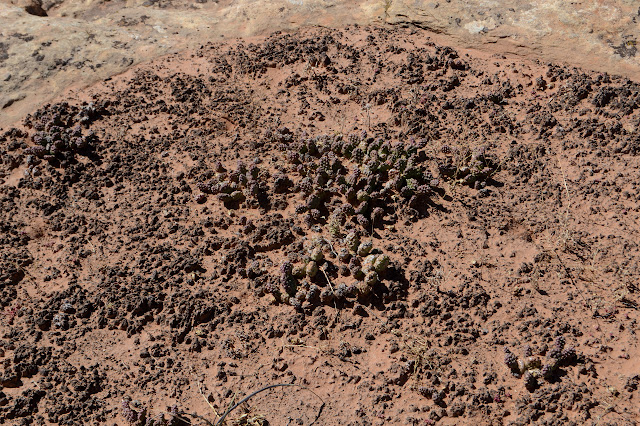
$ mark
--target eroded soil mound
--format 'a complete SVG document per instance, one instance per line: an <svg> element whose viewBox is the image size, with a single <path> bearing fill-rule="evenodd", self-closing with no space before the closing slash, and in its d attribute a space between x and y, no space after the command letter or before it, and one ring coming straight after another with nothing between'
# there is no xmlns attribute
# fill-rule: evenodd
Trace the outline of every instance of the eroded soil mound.
<svg viewBox="0 0 640 426"><path fill-rule="evenodd" d="M626 79L438 46L421 30L353 27L342 31L312 30L246 42L208 44L195 51L146 65L29 115L19 128L4 129L0 138L1 266L0 419L18 424L206 424L232 404L253 391L272 384L299 384L313 391L288 386L261 393L226 418L239 424L457 424L475 422L483 424L634 424L638 419L638 200L640 85Z"/></svg>

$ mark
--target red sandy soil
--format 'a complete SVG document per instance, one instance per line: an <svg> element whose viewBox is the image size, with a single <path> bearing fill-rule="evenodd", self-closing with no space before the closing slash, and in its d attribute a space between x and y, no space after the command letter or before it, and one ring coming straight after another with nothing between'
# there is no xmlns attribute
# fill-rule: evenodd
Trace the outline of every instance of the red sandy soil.
<svg viewBox="0 0 640 426"><path fill-rule="evenodd" d="M638 344L639 114L640 86L630 80L485 52L459 51L433 43L433 35L422 30L350 27L341 31L313 29L256 40L206 44L198 50L157 60L37 110L16 127L0 131L0 365L0 422L11 424L215 424L228 407L250 393L273 384L296 384L263 391L227 415L226 424L374 425L391 424L637 424L640 368ZM359 276L369 260L348 250L353 236L371 243L380 274Z"/></svg>

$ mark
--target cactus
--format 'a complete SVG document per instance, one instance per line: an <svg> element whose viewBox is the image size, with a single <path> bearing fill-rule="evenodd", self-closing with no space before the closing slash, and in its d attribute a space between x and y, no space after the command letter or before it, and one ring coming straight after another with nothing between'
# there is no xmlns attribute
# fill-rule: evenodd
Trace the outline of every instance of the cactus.
<svg viewBox="0 0 640 426"><path fill-rule="evenodd" d="M371 221L372 221L374 225L382 222L384 215L384 210L380 207L375 207L372 212L371 215ZM379 197L379 194L375 194L375 198L373 192L371 195L374 199Z"/></svg>
<svg viewBox="0 0 640 426"><path fill-rule="evenodd" d="M352 155L352 160L359 164L363 163L365 155L365 152L359 147L358 147L353 150Z"/></svg>
<svg viewBox="0 0 640 426"><path fill-rule="evenodd" d="M360 240L358 236L355 232L351 232L345 237L344 242L345 246L352 252L356 253L360 244Z"/></svg>
<svg viewBox="0 0 640 426"><path fill-rule="evenodd" d="M352 216L355 214L355 210L351 204L344 203L340 208L341 212L346 216Z"/></svg>
<svg viewBox="0 0 640 426"><path fill-rule="evenodd" d="M363 257L368 255L371 251L373 247L373 245L372 241L365 241L367 242L363 242L358 246L357 251L358 255Z"/></svg>
<svg viewBox="0 0 640 426"><path fill-rule="evenodd" d="M315 261L311 261L307 264L306 268L306 272L307 276L311 279L314 278L318 271L318 267L316 262Z"/></svg>
<svg viewBox="0 0 640 426"><path fill-rule="evenodd" d="M356 193L356 197L357 201L362 202L368 201L370 199L370 195L369 194L366 190L361 190Z"/></svg>
<svg viewBox="0 0 640 426"><path fill-rule="evenodd" d="M364 282L367 285L372 287L373 286L377 283L379 282L379 278L377 272L373 271L370 271L365 275Z"/></svg>
<svg viewBox="0 0 640 426"><path fill-rule="evenodd" d="M306 266L297 265L292 268L292 270L291 275L299 279L305 278L306 274Z"/></svg>
<svg viewBox="0 0 640 426"><path fill-rule="evenodd" d="M357 221L364 229L368 230L372 227L371 226L369 219L364 216L365 215L360 214L358 215L357 216Z"/></svg>
<svg viewBox="0 0 640 426"><path fill-rule="evenodd" d="M388 256L384 254L377 256L374 263L374 270L379 274L385 271L387 268L390 262L389 256Z"/></svg>
<svg viewBox="0 0 640 426"><path fill-rule="evenodd" d="M350 254L348 249L346 248L341 248L338 252L338 258L341 262L346 263L348 263L351 257L351 254Z"/></svg>
<svg viewBox="0 0 640 426"><path fill-rule="evenodd" d="M311 180L307 176L300 181L299 186L300 190L305 194L310 194L313 190L313 185Z"/></svg>
<svg viewBox="0 0 640 426"><path fill-rule="evenodd" d="M321 212L317 209L311 209L309 212L309 213L311 217L314 222L318 222L321 218Z"/></svg>
<svg viewBox="0 0 640 426"><path fill-rule="evenodd" d="M319 263L324 259L324 255L322 251L321 247L317 246L311 250L310 257L311 260L317 263Z"/></svg>
<svg viewBox="0 0 640 426"><path fill-rule="evenodd" d="M559 359L562 364L565 365L571 364L575 362L577 358L577 354L575 348L571 347L570 347L563 350Z"/></svg>
<svg viewBox="0 0 640 426"><path fill-rule="evenodd" d="M371 293L372 289L371 285L370 285L365 282L361 282L356 285L357 293L364 297L365 297L369 295Z"/></svg>
<svg viewBox="0 0 640 426"><path fill-rule="evenodd" d="M377 258L377 255L375 255L371 254L371 255L366 256L362 262L362 269L365 274L375 270L375 269L374 265Z"/></svg>
<svg viewBox="0 0 640 426"><path fill-rule="evenodd" d="M340 219L335 214L330 217L327 225L329 233L330 233L332 237L337 238L335 237L339 237L340 233Z"/></svg>
<svg viewBox="0 0 640 426"><path fill-rule="evenodd" d="M292 275L293 266L291 262L289 261L285 261L281 264L280 269L280 273L281 275L290 276Z"/></svg>
<svg viewBox="0 0 640 426"><path fill-rule="evenodd" d="M299 311L302 310L302 304L300 300L294 297L289 297L288 301L290 305Z"/></svg>
<svg viewBox="0 0 640 426"><path fill-rule="evenodd" d="M365 275L361 268L359 266L355 266L349 268L351 275L357 280L363 280L365 277Z"/></svg>

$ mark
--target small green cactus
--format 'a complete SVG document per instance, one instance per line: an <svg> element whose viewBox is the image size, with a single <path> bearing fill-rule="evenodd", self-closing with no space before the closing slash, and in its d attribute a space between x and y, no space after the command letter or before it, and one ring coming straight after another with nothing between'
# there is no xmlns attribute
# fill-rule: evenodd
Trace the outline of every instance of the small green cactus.
<svg viewBox="0 0 640 426"><path fill-rule="evenodd" d="M305 277L306 275L306 270L305 266L297 265L293 267L292 271L292 275L297 278L301 279Z"/></svg>
<svg viewBox="0 0 640 426"><path fill-rule="evenodd" d="M369 254L362 262L362 269L365 274L375 270L375 266L374 266L378 256L377 255Z"/></svg>
<svg viewBox="0 0 640 426"><path fill-rule="evenodd" d="M364 190L359 190L356 195L356 199L361 202L368 201L370 198L370 196L368 192Z"/></svg>
<svg viewBox="0 0 640 426"><path fill-rule="evenodd" d="M358 255L363 257L368 255L371 251L373 247L373 245L372 241L365 241L367 242L363 242L358 246L357 251Z"/></svg>
<svg viewBox="0 0 640 426"><path fill-rule="evenodd" d="M354 253L357 252L360 242L358 235L354 232L350 232L345 238L344 243L347 248Z"/></svg>
<svg viewBox="0 0 640 426"><path fill-rule="evenodd" d="M318 270L318 266L316 262L315 261L311 261L307 264L306 268L306 272L307 276L311 279L317 274Z"/></svg>
<svg viewBox="0 0 640 426"><path fill-rule="evenodd" d="M315 262L319 263L324 259L324 255L322 250L320 246L315 246L311 251L310 255L310 259Z"/></svg>
<svg viewBox="0 0 640 426"><path fill-rule="evenodd" d="M376 258L374 264L374 268L377 273L381 273L386 270L390 262L389 256L382 254Z"/></svg>

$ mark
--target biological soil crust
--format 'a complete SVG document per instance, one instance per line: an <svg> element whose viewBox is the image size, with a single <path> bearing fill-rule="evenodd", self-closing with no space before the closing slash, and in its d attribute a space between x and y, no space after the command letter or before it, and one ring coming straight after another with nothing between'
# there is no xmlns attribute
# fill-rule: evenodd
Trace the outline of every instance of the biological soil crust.
<svg viewBox="0 0 640 426"><path fill-rule="evenodd" d="M342 30L311 29L259 39L206 44L196 51L165 57L37 110L16 127L0 131L0 303L4 314L0 319L0 421L18 424L205 424L250 392L272 384L298 384L262 392L226 417L229 424L529 424L635 424L639 419L638 309L639 85L626 79L484 52L457 50L434 43L426 30L353 26Z"/></svg>

